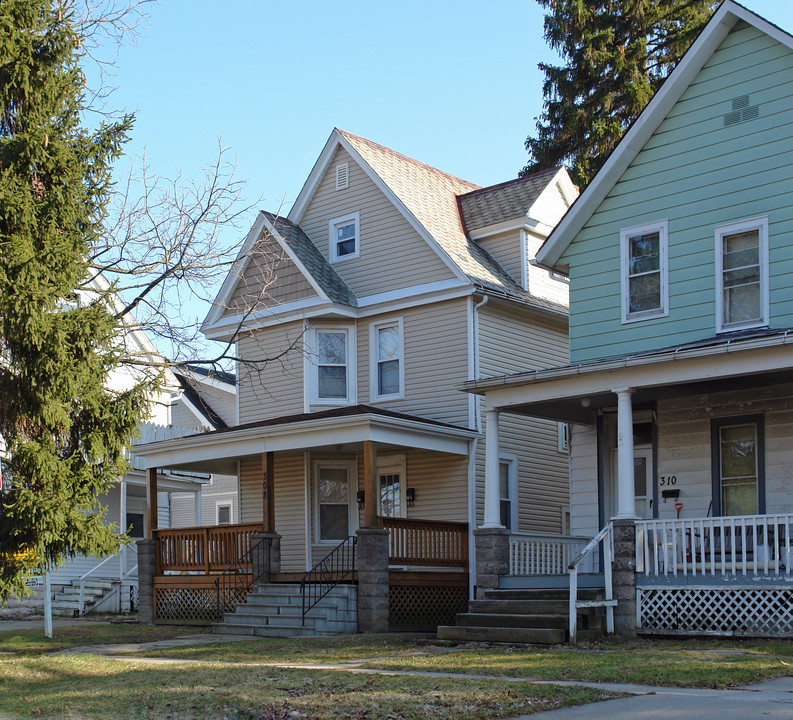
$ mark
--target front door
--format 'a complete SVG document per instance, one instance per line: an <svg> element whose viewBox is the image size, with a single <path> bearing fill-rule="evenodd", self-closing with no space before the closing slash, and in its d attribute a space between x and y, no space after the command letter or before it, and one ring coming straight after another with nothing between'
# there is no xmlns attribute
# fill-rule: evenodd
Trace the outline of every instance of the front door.
<svg viewBox="0 0 793 720"><path fill-rule="evenodd" d="M653 482L652 447L634 447L634 485L635 513L641 519L650 519L654 518L653 509L654 486ZM617 500L617 487L618 465L617 450L615 449L612 455L613 481L610 495L611 507L607 517L612 517L616 514Z"/></svg>

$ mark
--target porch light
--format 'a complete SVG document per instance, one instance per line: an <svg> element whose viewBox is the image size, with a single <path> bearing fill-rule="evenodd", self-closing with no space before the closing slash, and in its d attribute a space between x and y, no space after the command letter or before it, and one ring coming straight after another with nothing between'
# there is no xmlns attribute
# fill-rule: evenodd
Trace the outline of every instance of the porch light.
<svg viewBox="0 0 793 720"><path fill-rule="evenodd" d="M408 507L413 507L415 500L415 488L407 488L406 493L406 501Z"/></svg>
<svg viewBox="0 0 793 720"><path fill-rule="evenodd" d="M365 504L365 490L357 490L357 503L359 509L363 509Z"/></svg>

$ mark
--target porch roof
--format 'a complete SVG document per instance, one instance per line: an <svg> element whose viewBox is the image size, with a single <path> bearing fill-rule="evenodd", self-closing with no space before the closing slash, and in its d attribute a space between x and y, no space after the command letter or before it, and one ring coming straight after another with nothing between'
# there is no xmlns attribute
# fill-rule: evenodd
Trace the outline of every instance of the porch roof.
<svg viewBox="0 0 793 720"><path fill-rule="evenodd" d="M588 424L592 422L594 410L615 404L614 390L621 388L634 389L634 405L665 398L793 381L790 371L793 363L793 328L741 331L665 348L556 367L469 381L460 388L486 397L486 408Z"/></svg>
<svg viewBox="0 0 793 720"><path fill-rule="evenodd" d="M144 459L147 468L157 467L236 474L236 462L239 458L264 453L325 448L336 452L360 450L366 440L393 447L407 447L463 455L469 453L469 441L480 436L476 431L437 421L365 405L355 405L315 412L284 416L224 429L134 446L135 454Z"/></svg>

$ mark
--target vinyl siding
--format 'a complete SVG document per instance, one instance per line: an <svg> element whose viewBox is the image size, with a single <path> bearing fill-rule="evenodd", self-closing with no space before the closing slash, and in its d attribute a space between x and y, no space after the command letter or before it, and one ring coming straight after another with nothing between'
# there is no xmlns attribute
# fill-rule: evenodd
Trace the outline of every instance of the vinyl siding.
<svg viewBox="0 0 793 720"><path fill-rule="evenodd" d="M571 358L574 362L667 346L715 335L715 273L714 228L724 224L763 215L769 216L770 278L770 326L793 327L793 296L788 279L793 271L793 243L788 242L793 224L793 52L751 26L739 22L705 66L562 257L571 271ZM619 230L667 218L669 225L669 316L621 326L620 305ZM724 128L724 114L732 110L731 99L744 95L759 108L759 118Z"/></svg>
<svg viewBox="0 0 793 720"><path fill-rule="evenodd" d="M358 321L358 401L364 403L461 426L468 427L468 399L466 394L458 391L456 386L468 379L468 312L466 299L459 299L376 316ZM405 387L405 399L375 401L370 392L370 325L402 317L403 322L404 344L403 352Z"/></svg>
<svg viewBox="0 0 793 720"><path fill-rule="evenodd" d="M306 491L305 458L304 453L276 453L274 460L275 530L281 537L281 571L286 572L300 572L306 570L306 544L305 531ZM240 489L241 523L261 522L263 518L262 497L262 457L247 457L240 460Z"/></svg>
<svg viewBox="0 0 793 720"><path fill-rule="evenodd" d="M435 282L454 278L453 274L441 259L345 150L338 147L298 223L325 257L329 257L328 238L331 219L358 212L360 216L360 257L334 263L333 267L345 281L356 296L360 297L425 283ZM342 191L335 188L336 164L349 162L350 187Z"/></svg>
<svg viewBox="0 0 793 720"><path fill-rule="evenodd" d="M571 523L571 535L594 537L599 530L597 431L596 426L571 425L570 469Z"/></svg>
<svg viewBox="0 0 793 720"><path fill-rule="evenodd" d="M568 456L558 451L558 431L556 422L505 413L501 413L499 420L500 452L517 457L518 531L558 533L562 531L562 513L569 503ZM566 318L553 319L518 308L492 303L479 309L479 365L481 377L494 376L518 371L562 365L567 361ZM485 443L479 442L477 449L476 468L477 525L483 521Z"/></svg>
<svg viewBox="0 0 793 720"><path fill-rule="evenodd" d="M302 322L294 322L242 335L239 340L239 353L247 362L238 363L239 420L241 424L304 412ZM267 358L271 359L265 363L261 362Z"/></svg>
<svg viewBox="0 0 793 720"><path fill-rule="evenodd" d="M658 475L676 475L683 509L680 517L704 517L708 512L712 496L711 455L711 419L763 413L765 421L766 511L770 513L793 513L793 498L790 491L793 480L793 454L791 442L793 438L793 385L788 384L736 392L728 392L697 396L658 402L659 441ZM667 519L676 517L674 502L659 501L659 518Z"/></svg>
<svg viewBox="0 0 793 720"><path fill-rule="evenodd" d="M522 285L522 273L521 230L513 230L508 232L489 236L478 241L481 246L485 248L512 277L518 285Z"/></svg>
<svg viewBox="0 0 793 720"><path fill-rule="evenodd" d="M228 301L222 317L231 316L254 309L293 302L310 297L316 297L317 293L297 266L286 253L279 243L271 237L264 241L258 241Z"/></svg>
<svg viewBox="0 0 793 720"><path fill-rule="evenodd" d="M527 265L528 291L533 295L567 306L569 301L569 283L555 278L544 268L531 264L531 260L535 258L537 252L543 243L545 238L526 232L527 255Z"/></svg>
<svg viewBox="0 0 793 720"><path fill-rule="evenodd" d="M218 504L231 504L231 524L239 523L239 501L236 476L213 474L211 483L203 487L201 495L201 526L213 526L217 524L217 512L216 508ZM184 527L191 527L195 525L194 493L171 493L171 526L175 528Z"/></svg>

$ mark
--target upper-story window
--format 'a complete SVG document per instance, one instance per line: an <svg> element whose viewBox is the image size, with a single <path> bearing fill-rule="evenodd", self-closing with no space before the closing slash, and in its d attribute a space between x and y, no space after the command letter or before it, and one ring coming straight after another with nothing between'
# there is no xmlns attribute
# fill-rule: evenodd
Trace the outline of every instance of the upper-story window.
<svg viewBox="0 0 793 720"><path fill-rule="evenodd" d="M371 398L376 399L394 399L404 397L403 327L402 319L372 324L371 339Z"/></svg>
<svg viewBox="0 0 793 720"><path fill-rule="evenodd" d="M352 387L354 370L352 364L351 334L347 328L323 328L313 330L314 346L314 364L312 401L320 403L348 403L352 395Z"/></svg>
<svg viewBox="0 0 793 720"><path fill-rule="evenodd" d="M717 332L721 332L766 325L768 324L768 217L763 217L726 225L716 228L716 305L717 311L716 326Z"/></svg>
<svg viewBox="0 0 793 720"><path fill-rule="evenodd" d="M655 223L627 229L621 231L621 258L622 322L626 323L668 315L668 290L667 275L668 271L667 250L668 222L664 220Z"/></svg>
<svg viewBox="0 0 793 720"><path fill-rule="evenodd" d="M332 263L360 256L360 222L359 213L354 213L343 217L332 219L329 224L329 258Z"/></svg>

